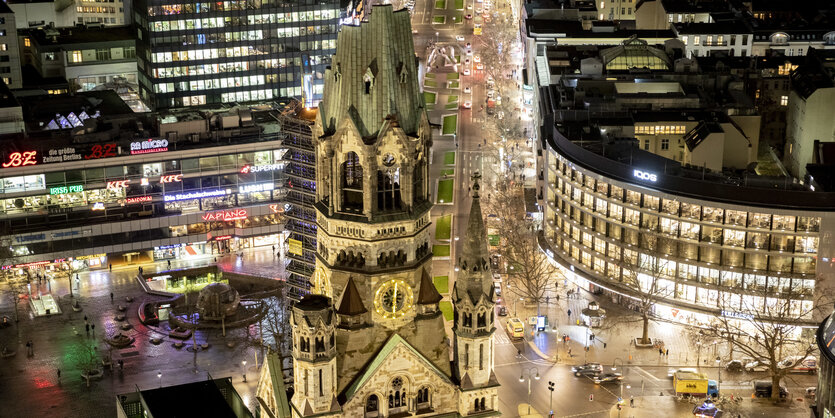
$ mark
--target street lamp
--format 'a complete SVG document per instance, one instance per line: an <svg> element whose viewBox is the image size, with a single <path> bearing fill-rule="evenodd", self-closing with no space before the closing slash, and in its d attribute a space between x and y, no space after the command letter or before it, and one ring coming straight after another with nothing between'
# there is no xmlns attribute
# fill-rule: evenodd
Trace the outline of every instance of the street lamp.
<svg viewBox="0 0 835 418"><path fill-rule="evenodd" d="M697 366L700 365L700 352L702 343L701 341L697 341L696 343L697 347Z"/></svg>
<svg viewBox="0 0 835 418"><path fill-rule="evenodd" d="M555 388L555 383L549 380L548 384L548 388L550 392L549 409L549 417L553 417L553 409L552 405L553 395Z"/></svg>
<svg viewBox="0 0 835 418"><path fill-rule="evenodd" d="M519 300L520 301L524 301L524 299L525 298L521 297L517 300L514 300L514 317L519 317L517 316L517 312L516 305Z"/></svg>
<svg viewBox="0 0 835 418"><path fill-rule="evenodd" d="M162 375L161 371L158 371L157 375L159 383L159 387L161 388L161 381Z"/></svg>
<svg viewBox="0 0 835 418"><path fill-rule="evenodd" d="M718 355L715 360L715 361L717 365L718 374L717 387L717 395L716 393L717 398L719 397L721 386L721 359Z"/></svg>
<svg viewBox="0 0 835 418"><path fill-rule="evenodd" d="M528 386L527 394L528 396L528 415L530 415L531 405L530 406L531 384L531 378L538 380L540 379L540 375L538 369L535 367L528 368L524 368L520 376L519 381L523 383L527 378Z"/></svg>
<svg viewBox="0 0 835 418"><path fill-rule="evenodd" d="M245 382L247 381L246 370L246 365L247 361L243 359L242 363L242 367L243 381Z"/></svg>

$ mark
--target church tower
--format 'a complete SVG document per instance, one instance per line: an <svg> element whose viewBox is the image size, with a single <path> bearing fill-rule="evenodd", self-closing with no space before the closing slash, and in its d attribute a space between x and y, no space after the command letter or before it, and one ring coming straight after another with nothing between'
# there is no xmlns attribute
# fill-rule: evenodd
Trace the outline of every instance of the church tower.
<svg viewBox="0 0 835 418"><path fill-rule="evenodd" d="M423 272L430 269L432 255L429 246L430 203L428 180L428 151L431 144L430 128L418 82L418 67L406 14L382 7L373 9L372 16L358 26L344 26L340 34L337 51L325 73L324 100L320 105L314 130L314 144L317 152L316 187L317 237L318 248L312 292L340 299L352 277L351 303L368 308L370 318L355 318L394 330L412 324L419 310L416 302Z"/></svg>
<svg viewBox="0 0 835 418"><path fill-rule="evenodd" d="M496 392L498 385L494 372L494 320L495 296L488 259L487 236L481 212L478 180L480 177L477 173L474 177L472 204L462 251L456 262L459 271L452 292L452 300L454 307L454 321L453 325L454 341L454 362L453 371L457 376L463 390L481 388L486 390L481 392L463 392L462 396L470 393L471 400L462 400L465 405L476 405L475 410L494 409L497 401Z"/></svg>
<svg viewBox="0 0 835 418"><path fill-rule="evenodd" d="M338 322L330 299L320 295L309 295L293 306L290 321L293 341L294 393L292 400L294 409L301 412L302 416L327 413L337 413L340 409L336 396L337 386L335 328Z"/></svg>

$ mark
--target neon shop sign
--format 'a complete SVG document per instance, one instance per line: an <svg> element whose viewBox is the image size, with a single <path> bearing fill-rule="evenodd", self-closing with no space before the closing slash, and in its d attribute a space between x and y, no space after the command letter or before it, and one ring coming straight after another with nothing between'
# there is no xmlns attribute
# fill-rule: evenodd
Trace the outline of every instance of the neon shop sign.
<svg viewBox="0 0 835 418"><path fill-rule="evenodd" d="M224 210L205 213L201 218L205 221L225 221L242 220L247 218L248 214L246 209L239 209L235 210Z"/></svg>
<svg viewBox="0 0 835 418"><path fill-rule="evenodd" d="M147 141L133 142L130 144L131 154L141 154L163 152L168 151L168 147L169 143L166 139L161 139L157 140L153 139L148 139Z"/></svg>
<svg viewBox="0 0 835 418"><path fill-rule="evenodd" d="M160 183L166 183L181 182L184 175L180 174L176 174L178 175L164 175L160 177Z"/></svg>
<svg viewBox="0 0 835 418"><path fill-rule="evenodd" d="M651 173L636 169L636 170L633 171L633 176L634 176L642 180L647 180L652 182L656 182L657 180L657 175L653 173Z"/></svg>
<svg viewBox="0 0 835 418"><path fill-rule="evenodd" d="M23 152L14 152L8 155L7 161L3 162L0 166L4 168L13 167L17 167L37 164L37 151L25 151Z"/></svg>
<svg viewBox="0 0 835 418"><path fill-rule="evenodd" d="M108 181L106 187L108 190L112 190L116 191L123 188L126 188L129 183L130 185L130 180L119 180L117 181Z"/></svg>

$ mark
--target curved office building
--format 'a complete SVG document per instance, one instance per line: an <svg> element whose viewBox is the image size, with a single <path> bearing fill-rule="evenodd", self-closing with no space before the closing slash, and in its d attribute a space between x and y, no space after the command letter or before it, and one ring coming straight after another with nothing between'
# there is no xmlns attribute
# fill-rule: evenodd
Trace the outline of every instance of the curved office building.
<svg viewBox="0 0 835 418"><path fill-rule="evenodd" d="M662 292L654 314L676 320L703 319L717 315L736 316L763 307L774 298L790 298L793 311L808 312L813 304L813 295L835 282L835 269L832 265L835 194L804 191L801 187L785 185L776 193L766 188L741 186L741 179L722 180L718 175L686 168L675 162L631 146L632 140L604 140L605 135L589 135L588 127L572 128L557 124L551 133L544 133L542 160L544 231L543 250L556 261L576 273L575 280L589 291L608 294L615 300L628 305L630 300L622 296L635 293L623 280L649 288L652 277L658 277L656 285Z"/></svg>
<svg viewBox="0 0 835 418"><path fill-rule="evenodd" d="M816 405L817 417L825 417L829 418L833 416L832 411L835 410L835 391L833 391L833 385L835 385L835 342L835 315L830 315L820 326L817 333L817 342L820 353L818 380L818 386L816 394Z"/></svg>

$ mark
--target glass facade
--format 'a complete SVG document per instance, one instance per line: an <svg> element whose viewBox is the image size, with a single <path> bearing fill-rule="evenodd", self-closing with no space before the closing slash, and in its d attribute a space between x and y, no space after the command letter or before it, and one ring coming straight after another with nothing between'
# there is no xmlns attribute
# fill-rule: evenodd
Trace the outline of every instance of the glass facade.
<svg viewBox="0 0 835 418"><path fill-rule="evenodd" d="M134 3L134 17L139 34L137 57L139 61L141 94L147 102L158 108L263 100L279 97L305 97L307 105L312 105L321 98L324 70L334 52L341 11L338 1L314 2L310 0L289 3L278 0L234 1L203 3L174 3L163 0L141 0Z"/></svg>
<svg viewBox="0 0 835 418"><path fill-rule="evenodd" d="M769 213L761 208L733 210L703 201L696 203L691 199L679 198L620 182L616 186L598 175L576 167L561 156L552 152L553 162L547 166L544 226L546 238L565 260L594 274L603 282L623 282L625 269L631 269L626 274L639 276L646 273L644 265L664 264L662 268L652 272L659 275L659 286L668 288L672 305L677 301L719 309L721 297L730 296L731 305L763 306L764 301L752 295L758 292L791 293L798 310L808 311L812 304L819 239L821 217ZM657 256L663 263L653 263ZM752 299L742 301L748 293Z"/></svg>

